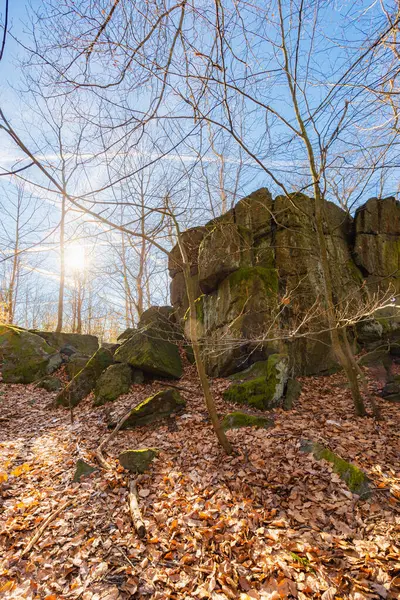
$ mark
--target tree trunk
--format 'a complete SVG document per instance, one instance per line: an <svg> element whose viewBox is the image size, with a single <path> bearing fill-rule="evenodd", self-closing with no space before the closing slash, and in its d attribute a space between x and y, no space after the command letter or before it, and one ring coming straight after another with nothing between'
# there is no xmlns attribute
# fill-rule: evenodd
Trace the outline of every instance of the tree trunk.
<svg viewBox="0 0 400 600"><path fill-rule="evenodd" d="M189 325L190 337L197 370L204 396L207 409L214 429L217 437L221 445L227 454L231 454L233 450L231 445L222 427L218 417L214 401L205 369L201 354L198 336L195 301L195 296L192 279L190 275L190 266L187 254L178 232L178 243L182 258L183 264L183 271L189 306Z"/></svg>
<svg viewBox="0 0 400 600"><path fill-rule="evenodd" d="M58 310L56 332L61 332L63 325L63 314L64 300L65 278L65 206L66 202L65 195L63 195L62 200L62 209L60 225L60 282L59 287L58 306Z"/></svg>

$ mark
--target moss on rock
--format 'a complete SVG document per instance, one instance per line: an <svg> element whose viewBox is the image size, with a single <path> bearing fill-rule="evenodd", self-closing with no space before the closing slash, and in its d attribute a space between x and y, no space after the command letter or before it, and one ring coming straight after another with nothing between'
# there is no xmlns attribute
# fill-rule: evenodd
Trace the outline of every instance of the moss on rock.
<svg viewBox="0 0 400 600"><path fill-rule="evenodd" d="M133 408L129 416L120 429L130 429L152 423L165 418L181 410L185 407L186 403L177 390L170 388L161 391L146 399L137 406ZM116 422L112 422L108 425L111 429L115 426Z"/></svg>
<svg viewBox="0 0 400 600"><path fill-rule="evenodd" d="M132 382L132 368L127 364L121 363L119 364L112 364L102 373L96 384L95 393L94 405L99 406L117 399L120 395L128 393Z"/></svg>
<svg viewBox="0 0 400 600"><path fill-rule="evenodd" d="M34 330L33 332L41 337L52 347L59 351L66 346L74 348L77 353L90 357L97 351L99 347L98 339L95 335L72 333L57 332Z"/></svg>
<svg viewBox="0 0 400 600"><path fill-rule="evenodd" d="M237 373L232 374L227 378L233 381L246 381L260 377L267 377L267 368L268 360L264 361L258 361L256 362L246 369Z"/></svg>
<svg viewBox="0 0 400 600"><path fill-rule="evenodd" d="M261 367L258 365L257 369L265 369L265 375L260 376L250 379L246 379L240 383L231 385L223 394L224 398L231 402L242 404L247 404L261 410L268 410L277 406L283 395L288 377L288 357L283 354L274 354L269 356L266 366L261 363ZM245 371L245 377L247 377L251 368ZM235 376L240 377L240 373Z"/></svg>
<svg viewBox="0 0 400 600"><path fill-rule="evenodd" d="M0 359L3 381L7 383L31 383L37 380L56 369L59 365L61 360L55 349L49 346L40 336L17 327L6 325L0 325Z"/></svg>
<svg viewBox="0 0 400 600"><path fill-rule="evenodd" d="M235 429L245 427L268 428L273 426L274 422L270 419L247 414L239 411L236 411L225 415L221 423L222 427L225 431L229 429Z"/></svg>
<svg viewBox="0 0 400 600"><path fill-rule="evenodd" d="M44 389L49 392L59 391L63 386L62 382L56 377L52 377L48 376L50 377L46 377L39 382L38 387Z"/></svg>
<svg viewBox="0 0 400 600"><path fill-rule="evenodd" d="M237 290L240 286L244 291L246 288L246 284L253 281L255 277L259 278L263 284L265 293L268 296L276 297L278 293L278 273L276 269L274 269L257 266L255 267L242 267L233 272L228 278L229 286ZM248 296L248 291L246 291L246 299Z"/></svg>
<svg viewBox="0 0 400 600"><path fill-rule="evenodd" d="M89 360L87 356L83 356L78 354L70 357L69 361L67 362L65 366L69 379L73 379L86 365Z"/></svg>
<svg viewBox="0 0 400 600"><path fill-rule="evenodd" d="M180 378L182 375L182 364L178 348L175 344L161 338L158 330L150 328L145 331L138 331L121 345L115 353L114 358L116 362L128 363L135 368L150 374L170 378Z"/></svg>
<svg viewBox="0 0 400 600"><path fill-rule="evenodd" d="M318 460L324 459L331 464L333 470L346 484L351 491L362 498L368 498L371 492L368 478L364 472L352 463L345 460L328 448L317 442L313 442L306 440L302 440L301 445L301 450L305 452L310 453Z"/></svg>
<svg viewBox="0 0 400 600"><path fill-rule="evenodd" d="M125 451L120 454L118 458L121 465L126 469L131 472L136 473L144 473L149 467L151 463L154 459L159 453L158 449L154 448L146 448L142 449L130 449Z"/></svg>
<svg viewBox="0 0 400 600"><path fill-rule="evenodd" d="M97 381L105 369L113 363L113 357L111 352L104 348L99 348L95 354L91 357L83 369L77 373L73 379L68 384L58 395L56 399L56 404L67 406L75 406L89 394L95 386Z"/></svg>

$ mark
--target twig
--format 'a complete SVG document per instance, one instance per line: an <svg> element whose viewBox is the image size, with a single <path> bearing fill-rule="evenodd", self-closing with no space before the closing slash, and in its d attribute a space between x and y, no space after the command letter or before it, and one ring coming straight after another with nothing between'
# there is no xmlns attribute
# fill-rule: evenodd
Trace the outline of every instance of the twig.
<svg viewBox="0 0 400 600"><path fill-rule="evenodd" d="M112 470L112 466L106 461L102 453L103 448L114 438L124 423L128 418L131 414L132 408L130 408L128 412L122 417L115 427L111 434L102 441L95 452L95 456L102 467L106 470Z"/></svg>
<svg viewBox="0 0 400 600"><path fill-rule="evenodd" d="M40 538L50 523L68 506L72 503L72 500L68 500L60 506L52 513L48 516L44 522L37 531L33 537L22 552L20 558L26 555L33 547Z"/></svg>
<svg viewBox="0 0 400 600"><path fill-rule="evenodd" d="M142 520L142 517L138 502L136 483L136 479L131 476L129 486L129 506L132 519L135 528L139 537L141 538L145 537L146 533L146 529L144 524Z"/></svg>

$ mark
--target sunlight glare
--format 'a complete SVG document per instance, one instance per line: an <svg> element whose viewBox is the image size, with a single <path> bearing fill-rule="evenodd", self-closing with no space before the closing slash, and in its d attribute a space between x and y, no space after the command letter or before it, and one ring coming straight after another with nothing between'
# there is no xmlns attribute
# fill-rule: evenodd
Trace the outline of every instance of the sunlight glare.
<svg viewBox="0 0 400 600"><path fill-rule="evenodd" d="M82 273L85 269L86 264L85 255L85 248L82 244L73 243L66 247L65 256L65 261L66 267L69 271L78 272Z"/></svg>

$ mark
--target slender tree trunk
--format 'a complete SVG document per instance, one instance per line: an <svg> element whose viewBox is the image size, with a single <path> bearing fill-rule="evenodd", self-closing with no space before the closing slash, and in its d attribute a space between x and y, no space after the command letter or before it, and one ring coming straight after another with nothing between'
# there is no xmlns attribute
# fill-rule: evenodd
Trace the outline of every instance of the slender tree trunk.
<svg viewBox="0 0 400 600"><path fill-rule="evenodd" d="M62 200L62 208L60 226L60 280L59 287L58 306L58 310L56 332L61 332L63 327L63 318L64 300L65 278L65 215L66 199L64 194Z"/></svg>
<svg viewBox="0 0 400 600"><path fill-rule="evenodd" d="M189 306L189 324L190 338L195 359L196 366L204 396L207 409L214 429L217 437L221 445L227 454L232 454L232 447L223 429L219 420L211 390L201 355L197 326L195 299L195 294L193 288L193 282L190 273L190 265L185 247L181 242L181 238L178 231L178 243L182 258L183 264L183 271Z"/></svg>
<svg viewBox="0 0 400 600"><path fill-rule="evenodd" d="M325 234L323 230L324 218L324 199L319 182L320 178L315 159L313 148L300 111L296 90L297 83L294 79L290 69L290 65L286 42L281 0L278 1L282 44L282 51L284 59L284 66L296 118L300 129L299 135L304 142L307 152L314 193L315 221L319 251L319 255L323 277L325 307L333 350L347 377L357 415L366 416L366 411L359 387L356 362L348 347L340 338L335 311L332 280Z"/></svg>
<svg viewBox="0 0 400 600"><path fill-rule="evenodd" d="M16 225L16 235L14 249L14 253L11 276L7 297L7 323L13 323L14 315L15 304L16 298L15 299L16 283L18 274L19 262L19 209L18 211Z"/></svg>

